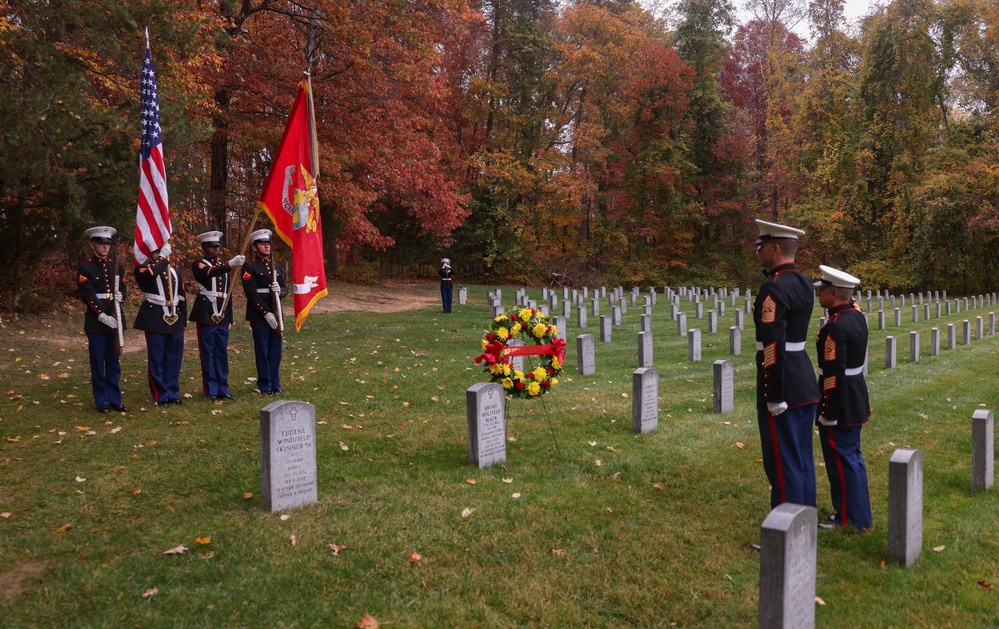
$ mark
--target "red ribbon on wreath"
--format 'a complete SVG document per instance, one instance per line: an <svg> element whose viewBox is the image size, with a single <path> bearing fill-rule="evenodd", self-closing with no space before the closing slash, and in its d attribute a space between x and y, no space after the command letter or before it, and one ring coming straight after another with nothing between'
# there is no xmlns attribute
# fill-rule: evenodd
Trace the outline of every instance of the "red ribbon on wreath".
<svg viewBox="0 0 999 629"><path fill-rule="evenodd" d="M483 354L475 358L475 363L478 364L485 360L488 366L499 362L505 362L505 357L512 356L549 355L556 357L560 364L564 363L564 357L566 349L566 340L556 337L552 344L544 345L506 346L500 341L495 341L487 345Z"/></svg>

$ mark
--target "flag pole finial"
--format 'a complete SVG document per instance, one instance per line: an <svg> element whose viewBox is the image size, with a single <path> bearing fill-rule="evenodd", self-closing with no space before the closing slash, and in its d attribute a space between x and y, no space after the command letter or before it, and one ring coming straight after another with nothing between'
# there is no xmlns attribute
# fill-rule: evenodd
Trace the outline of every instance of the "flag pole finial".
<svg viewBox="0 0 999 629"><path fill-rule="evenodd" d="M148 26L144 28L146 29L145 30L146 48L149 49L150 47L150 43L148 30Z"/></svg>

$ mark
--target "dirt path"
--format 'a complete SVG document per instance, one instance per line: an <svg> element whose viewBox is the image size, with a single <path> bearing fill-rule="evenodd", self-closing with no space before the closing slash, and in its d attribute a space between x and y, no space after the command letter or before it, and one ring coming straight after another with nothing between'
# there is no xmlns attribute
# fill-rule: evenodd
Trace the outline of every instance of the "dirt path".
<svg viewBox="0 0 999 629"><path fill-rule="evenodd" d="M328 287L329 295L314 306L313 312L367 311L381 313L388 313L419 309L439 305L440 297L436 293L422 289L403 285L386 287L345 284L333 284Z"/></svg>

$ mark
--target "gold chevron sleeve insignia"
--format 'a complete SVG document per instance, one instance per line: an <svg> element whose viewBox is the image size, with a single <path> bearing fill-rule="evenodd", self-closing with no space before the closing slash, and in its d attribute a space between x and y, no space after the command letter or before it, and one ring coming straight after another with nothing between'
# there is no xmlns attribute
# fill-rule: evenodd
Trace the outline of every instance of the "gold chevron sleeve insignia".
<svg viewBox="0 0 999 629"><path fill-rule="evenodd" d="M831 390L836 388L837 384L837 376L833 375L831 376L827 376L824 378L823 389L825 391Z"/></svg>
<svg viewBox="0 0 999 629"><path fill-rule="evenodd" d="M776 341L764 347L763 366L766 368L774 365L777 363L776 348Z"/></svg>
<svg viewBox="0 0 999 629"><path fill-rule="evenodd" d="M823 355L823 360L827 362L834 362L837 358L837 348L835 340L830 336L828 336L824 344Z"/></svg>
<svg viewBox="0 0 999 629"><path fill-rule="evenodd" d="M765 324L770 324L775 322L777 309L776 304L772 297L768 295L762 305L761 322Z"/></svg>

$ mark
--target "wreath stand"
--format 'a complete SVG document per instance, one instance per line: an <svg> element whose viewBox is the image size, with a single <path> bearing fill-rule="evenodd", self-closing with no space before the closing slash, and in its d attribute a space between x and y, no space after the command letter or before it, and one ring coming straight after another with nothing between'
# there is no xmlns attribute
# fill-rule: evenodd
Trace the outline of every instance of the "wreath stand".
<svg viewBox="0 0 999 629"><path fill-rule="evenodd" d="M545 418L550 430L551 435L555 444L556 450L559 456L562 456L559 444L550 417L545 400L546 395L537 396L541 402ZM507 423L512 418L509 412L509 404L504 403L504 422ZM532 368L531 371L533 371L533 361L531 361L529 356L526 356L528 363ZM515 398L511 397L511 401Z"/></svg>

